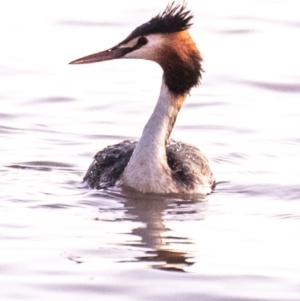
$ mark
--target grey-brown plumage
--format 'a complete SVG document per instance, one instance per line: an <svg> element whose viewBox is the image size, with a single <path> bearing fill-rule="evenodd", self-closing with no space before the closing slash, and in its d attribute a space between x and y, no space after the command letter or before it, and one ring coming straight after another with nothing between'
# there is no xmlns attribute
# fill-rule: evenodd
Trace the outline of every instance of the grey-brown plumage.
<svg viewBox="0 0 300 301"><path fill-rule="evenodd" d="M192 145L176 141L172 139L167 142L166 149L167 161L169 166L172 171L172 176L174 181L185 190L193 190L198 185L202 185L203 184L201 179L203 175L212 178L212 175L207 158L205 156L201 151ZM84 179L91 188L98 189L105 189L116 186L116 184L120 179L123 172L129 161L138 142L130 140L124 140L126 141L113 145L107 147L97 153L84 178ZM214 186L214 180L212 179L211 186Z"/></svg>
<svg viewBox="0 0 300 301"><path fill-rule="evenodd" d="M107 147L97 153L94 157L93 161L89 167L84 178L84 179L91 188L98 189L106 189L115 186L117 182L120 178L131 157L137 142L135 141L126 140L122 142L114 145L112 145Z"/></svg>

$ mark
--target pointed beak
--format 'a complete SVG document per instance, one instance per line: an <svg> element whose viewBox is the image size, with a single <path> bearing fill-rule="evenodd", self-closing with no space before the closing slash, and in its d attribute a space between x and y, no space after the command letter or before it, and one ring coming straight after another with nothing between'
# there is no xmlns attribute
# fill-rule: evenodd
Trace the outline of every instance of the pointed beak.
<svg viewBox="0 0 300 301"><path fill-rule="evenodd" d="M115 47L109 49L101 52L86 56L75 60L69 63L70 64L85 64L98 62L116 59L121 58L132 50L131 48L120 48L119 46L115 46Z"/></svg>

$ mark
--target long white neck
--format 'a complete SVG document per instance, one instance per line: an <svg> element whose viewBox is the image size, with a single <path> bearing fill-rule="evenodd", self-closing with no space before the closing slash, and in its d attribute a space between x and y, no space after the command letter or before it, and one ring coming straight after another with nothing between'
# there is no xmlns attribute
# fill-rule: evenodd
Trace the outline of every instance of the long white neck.
<svg viewBox="0 0 300 301"><path fill-rule="evenodd" d="M163 81L159 98L155 108L143 131L142 136L136 147L128 164L124 171L122 178L123 184L142 192L167 193L172 192L176 189L172 180L171 171L168 165L166 155L166 141L169 137L178 113L184 100L187 95L175 95L171 93Z"/></svg>

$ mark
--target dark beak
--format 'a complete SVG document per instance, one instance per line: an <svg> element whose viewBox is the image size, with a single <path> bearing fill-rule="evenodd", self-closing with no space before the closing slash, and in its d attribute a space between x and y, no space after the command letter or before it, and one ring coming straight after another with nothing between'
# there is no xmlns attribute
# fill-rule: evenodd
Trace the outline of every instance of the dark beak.
<svg viewBox="0 0 300 301"><path fill-rule="evenodd" d="M131 48L120 48L117 46L114 47L109 49L101 52L86 56L73 61L68 64L84 64L98 62L116 59L121 58L132 50Z"/></svg>

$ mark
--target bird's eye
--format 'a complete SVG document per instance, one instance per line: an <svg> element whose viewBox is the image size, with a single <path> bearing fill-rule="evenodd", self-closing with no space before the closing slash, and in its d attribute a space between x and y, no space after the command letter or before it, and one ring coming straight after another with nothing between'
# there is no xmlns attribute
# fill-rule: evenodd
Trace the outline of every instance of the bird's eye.
<svg viewBox="0 0 300 301"><path fill-rule="evenodd" d="M148 43L148 39L145 37L143 36L139 38L137 42L137 46L141 46L139 47L146 45Z"/></svg>

